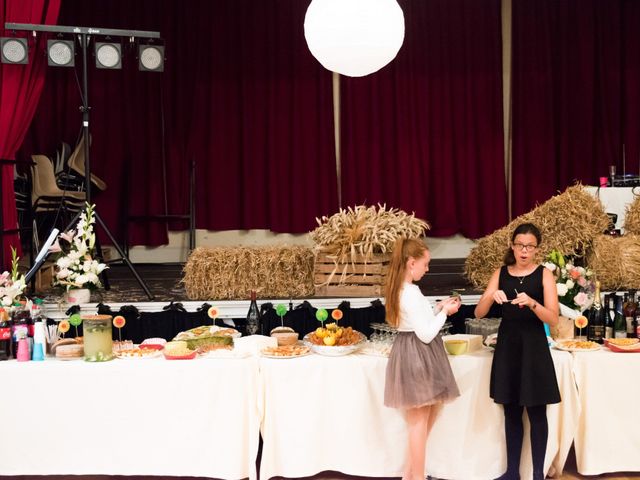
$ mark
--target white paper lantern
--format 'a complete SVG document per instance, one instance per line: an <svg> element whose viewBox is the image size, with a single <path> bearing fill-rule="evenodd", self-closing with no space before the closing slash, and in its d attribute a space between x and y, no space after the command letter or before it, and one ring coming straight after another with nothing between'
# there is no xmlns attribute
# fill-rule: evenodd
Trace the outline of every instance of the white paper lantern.
<svg viewBox="0 0 640 480"><path fill-rule="evenodd" d="M327 69L347 76L358 77L367 75L377 71L393 60L401 47L404 39L404 18L402 10L396 0L313 0L307 9L304 27L306 40L312 54Z"/></svg>

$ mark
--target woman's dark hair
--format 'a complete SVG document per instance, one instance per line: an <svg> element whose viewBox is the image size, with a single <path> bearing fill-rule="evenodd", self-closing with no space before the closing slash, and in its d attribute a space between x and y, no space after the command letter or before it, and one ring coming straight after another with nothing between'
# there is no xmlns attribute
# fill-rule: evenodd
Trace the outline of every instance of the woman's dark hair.
<svg viewBox="0 0 640 480"><path fill-rule="evenodd" d="M541 233L538 228L534 224L530 223L523 223L518 226L514 231L511 237L511 244L513 244L516 236L522 234L531 234L535 236L538 246L542 241ZM504 260L504 265L514 265L516 262L512 247L510 244L505 253Z"/></svg>

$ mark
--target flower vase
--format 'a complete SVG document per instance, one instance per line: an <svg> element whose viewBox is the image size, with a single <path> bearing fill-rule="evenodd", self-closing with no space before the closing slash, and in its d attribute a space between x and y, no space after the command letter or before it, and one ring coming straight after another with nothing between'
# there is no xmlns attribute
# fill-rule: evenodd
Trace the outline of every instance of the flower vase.
<svg viewBox="0 0 640 480"><path fill-rule="evenodd" d="M69 289L65 294L65 298L66 302L70 305L77 305L82 304L89 303L91 299L91 291L88 289Z"/></svg>

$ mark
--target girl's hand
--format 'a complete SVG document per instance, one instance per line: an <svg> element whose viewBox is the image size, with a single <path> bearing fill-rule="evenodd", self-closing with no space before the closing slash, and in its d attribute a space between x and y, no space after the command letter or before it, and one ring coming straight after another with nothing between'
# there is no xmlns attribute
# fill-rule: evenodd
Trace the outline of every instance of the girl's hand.
<svg viewBox="0 0 640 480"><path fill-rule="evenodd" d="M518 293L517 297L510 302L514 305L518 305L520 309L521 308L527 307L531 308L535 308L534 305L537 306L537 302L530 297L525 293Z"/></svg>
<svg viewBox="0 0 640 480"><path fill-rule="evenodd" d="M508 302L507 296L503 290L496 290L493 295L492 297L495 302L499 304L502 304Z"/></svg>
<svg viewBox="0 0 640 480"><path fill-rule="evenodd" d="M450 297L440 302L441 308L445 311L448 316L453 314L457 312L461 305L461 300L459 296Z"/></svg>

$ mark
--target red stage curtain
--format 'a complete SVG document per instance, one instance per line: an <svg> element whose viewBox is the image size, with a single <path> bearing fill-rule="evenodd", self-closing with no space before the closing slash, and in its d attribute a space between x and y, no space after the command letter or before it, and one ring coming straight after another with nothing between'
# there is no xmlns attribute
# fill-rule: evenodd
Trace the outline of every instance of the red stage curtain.
<svg viewBox="0 0 640 480"><path fill-rule="evenodd" d="M638 174L640 150L640 58L637 47L639 43L640 5L637 1L568 0L560 2L553 0L513 0L513 211L515 216L527 211L577 180L594 185L600 176L608 176L608 165L616 165L618 173L622 173L622 144L626 145L626 171Z"/></svg>
<svg viewBox="0 0 640 480"><path fill-rule="evenodd" d="M109 183L108 190L94 196L101 215L119 239L123 235L122 214L161 214L165 212L165 193L168 213L185 213L188 207L188 169L192 159L196 161L197 185L196 203L197 227L215 230L263 228L281 232L304 232L314 227L316 216L333 213L337 208L331 77L313 58L307 48L303 33L304 16L309 1L279 0L264 2L191 0L187 7L178 0L160 0L95 2L65 0L61 12L59 24L150 30L159 30L166 42L166 61L164 74L138 72L134 51L125 45L124 71L97 70L89 64L93 171ZM51 81L47 85L25 151L53 152L59 140L75 141L80 125L78 90L72 69L51 69ZM165 223L130 223L129 243L155 245L167 242ZM167 177L165 192L163 176Z"/></svg>
<svg viewBox="0 0 640 480"><path fill-rule="evenodd" d="M406 26L405 43L395 60L376 74L362 78L343 78L341 85L342 112L341 123L343 204L348 205L360 203L374 204L378 202L412 211L432 224L431 236L444 236L461 233L468 237L480 237L504 225L507 221L506 192L504 170L502 102L501 19L499 0L446 0L418 1L401 0Z"/></svg>
<svg viewBox="0 0 640 480"><path fill-rule="evenodd" d="M0 159L15 160L15 155L22 142L33 117L44 82L45 59L36 52L37 48L32 39L29 35L29 65L16 65L0 64ZM60 6L60 0L1 0L0 5L0 34L4 36L9 34L4 29L4 22L46 24L55 24ZM17 227L17 217L13 184L14 176L14 165L1 165L1 198L3 218L2 228L13 229ZM9 245L15 246L20 252L20 240L17 234L3 235L1 264L8 265L11 257ZM41 47L43 38L39 37L36 44Z"/></svg>

